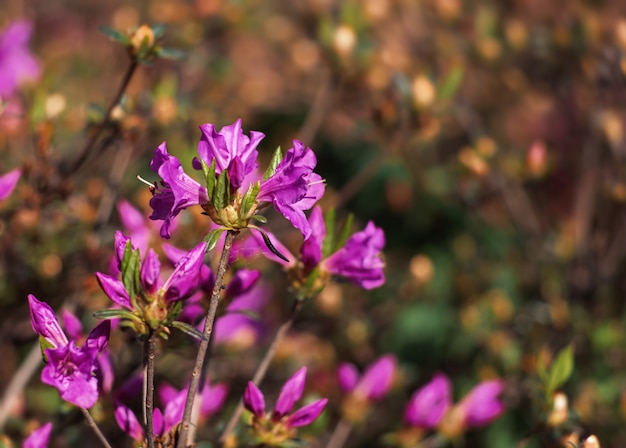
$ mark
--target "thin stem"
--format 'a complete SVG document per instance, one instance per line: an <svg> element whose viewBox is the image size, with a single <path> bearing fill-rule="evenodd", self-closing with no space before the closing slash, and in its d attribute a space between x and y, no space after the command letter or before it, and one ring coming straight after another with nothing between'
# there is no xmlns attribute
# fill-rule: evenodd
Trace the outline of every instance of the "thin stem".
<svg viewBox="0 0 626 448"><path fill-rule="evenodd" d="M287 320L279 328L269 348L265 354L254 375L251 381L258 386L260 382L264 379L270 364L277 350L279 345L291 327L304 302L301 300L296 299L292 307L291 312ZM244 407L242 399L240 399L238 404L229 421L220 439L222 445L233 430L234 430L239 420Z"/></svg>
<svg viewBox="0 0 626 448"><path fill-rule="evenodd" d="M177 444L177 448L184 448L193 444L193 440L187 440L192 414L193 406L198 387L200 381L204 363L213 329L221 294L225 272L228 266L228 261L234 238L237 232L230 229L226 234L224 245L219 261L214 285L207 313L203 334L203 338L200 342L193 371L192 372L190 383L187 395L180 433Z"/></svg>
<svg viewBox="0 0 626 448"><path fill-rule="evenodd" d="M326 448L339 448L343 447L352 429L352 424L346 420L342 418L337 425L326 446Z"/></svg>
<svg viewBox="0 0 626 448"><path fill-rule="evenodd" d="M112 448L111 446L90 414L88 410L84 408L80 408L83 414L89 425L92 429L105 448Z"/></svg>
<svg viewBox="0 0 626 448"><path fill-rule="evenodd" d="M154 384L156 341L156 335L154 331L151 331L147 339L144 343L145 369L145 392L144 403L146 427L145 429L148 448L154 448L154 425L153 421L154 399L154 394L155 388Z"/></svg>
<svg viewBox="0 0 626 448"><path fill-rule="evenodd" d="M63 172L64 176L67 176L75 172L84 164L98 139L104 130L111 124L112 112L119 102L127 88L139 64L136 58L133 57L114 98L107 109L104 117L101 123L92 131L90 136L81 150L76 160Z"/></svg>

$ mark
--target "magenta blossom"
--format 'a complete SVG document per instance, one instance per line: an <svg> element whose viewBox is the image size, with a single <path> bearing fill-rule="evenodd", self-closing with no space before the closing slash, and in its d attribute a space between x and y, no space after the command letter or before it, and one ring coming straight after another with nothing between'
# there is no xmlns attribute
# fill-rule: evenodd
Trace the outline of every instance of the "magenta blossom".
<svg viewBox="0 0 626 448"><path fill-rule="evenodd" d="M343 391L370 402L376 401L384 397L391 387L396 368L396 358L392 355L384 355L369 366L360 377L356 367L349 363L342 363L338 370L338 374L339 384Z"/></svg>
<svg viewBox="0 0 626 448"><path fill-rule="evenodd" d="M245 408L252 413L252 431L259 442L273 446L279 446L295 436L294 428L309 425L320 415L326 405L328 400L324 398L311 403L291 413L294 405L302 396L306 377L306 367L302 367L292 377L287 380L281 389L273 411L267 414L265 410L265 399L263 394L252 382L248 382L243 399Z"/></svg>
<svg viewBox="0 0 626 448"><path fill-rule="evenodd" d="M436 427L452 404L451 391L451 385L449 380L444 374L437 374L431 381L413 394L406 407L404 417L405 422L410 426L422 428L432 428Z"/></svg>
<svg viewBox="0 0 626 448"><path fill-rule="evenodd" d="M22 448L46 448L48 445L52 429L52 423L48 422L32 432L27 438L23 441Z"/></svg>
<svg viewBox="0 0 626 448"><path fill-rule="evenodd" d="M500 380L492 380L480 383L473 388L461 401L457 406L461 409L461 411L465 418L466 425L470 427L478 427L486 425L501 415L506 408L499 398L504 389L504 382Z"/></svg>
<svg viewBox="0 0 626 448"><path fill-rule="evenodd" d="M69 340L61 328L54 312L49 305L36 299L32 294L28 296L31 318L31 323L34 330L39 336L43 352L47 359L47 363L42 372L41 381L56 388L64 400L82 408L90 408L98 401L97 356L107 346L110 330L110 321L103 321L92 330L81 347L77 346L74 340Z"/></svg>
<svg viewBox="0 0 626 448"><path fill-rule="evenodd" d="M29 43L32 31L32 25L27 21L23 20L11 23L0 35L0 97L6 97L12 94L22 82L29 80L36 80L40 75L40 69L38 61L33 57L28 48Z"/></svg>
<svg viewBox="0 0 626 448"><path fill-rule="evenodd" d="M217 133L212 123L200 126L202 135L198 145L198 158L194 159L193 166L203 171L205 182L201 184L185 173L178 159L168 153L165 142L161 144L155 151L150 167L162 178L160 185L153 187L153 197L150 204L153 209L151 219L164 221L161 228L161 237L167 238L171 237L171 220L184 209L199 204L217 225L230 229L246 228L258 209L271 204L308 238L311 230L304 214L324 194L324 185L321 177L312 171L316 165L316 158L313 152L297 140L283 157L278 151L263 179L259 179L256 147L264 136L261 132L252 131L249 137L242 132L240 119L231 125L226 126Z"/></svg>
<svg viewBox="0 0 626 448"><path fill-rule="evenodd" d="M10 196L13 191L14 190L21 175L21 170L15 169L1 176L0 177L0 200L3 200Z"/></svg>
<svg viewBox="0 0 626 448"><path fill-rule="evenodd" d="M224 404L228 393L228 387L223 383L212 384L207 380L205 384L201 387L201 391L199 396L194 403L199 403L200 407L199 418L198 422L201 424L205 422L220 410ZM187 396L188 386L179 391L167 383L164 383L159 386L159 397L162 403L169 403L175 401L179 395Z"/></svg>

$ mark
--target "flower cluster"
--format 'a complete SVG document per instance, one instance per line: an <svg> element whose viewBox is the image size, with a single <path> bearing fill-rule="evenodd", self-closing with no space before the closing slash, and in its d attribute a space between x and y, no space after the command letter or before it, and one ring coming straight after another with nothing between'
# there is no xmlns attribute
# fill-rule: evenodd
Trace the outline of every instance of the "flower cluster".
<svg viewBox="0 0 626 448"><path fill-rule="evenodd" d="M252 413L251 431L257 443L268 446L283 446L287 442L295 437L296 433L295 428L308 425L318 418L329 400L325 398L317 400L291 413L295 402L302 398L306 376L306 367L303 367L287 380L281 389L273 411L266 414L265 407L265 399L263 394L252 382L248 382L244 395L244 404L246 409Z"/></svg>
<svg viewBox="0 0 626 448"><path fill-rule="evenodd" d="M198 158L194 159L193 166L204 173L204 186L185 173L178 159L169 154L165 142L156 149L150 167L162 178L161 182L153 187L153 197L150 204L153 209L151 219L164 221L161 228L161 237L170 239L172 219L185 209L199 204L216 224L226 229L236 230L248 227L260 208L271 204L308 238L311 231L303 211L310 209L324 193L324 185L321 177L312 171L316 165L315 153L296 140L283 158L279 148L262 178L257 171L257 146L265 135L252 130L249 137L243 133L240 119L231 125L225 126L218 133L212 123L200 126L202 135L198 145Z"/></svg>
<svg viewBox="0 0 626 448"><path fill-rule="evenodd" d="M102 273L95 273L100 285L109 298L123 309L96 313L101 318L123 318L123 324L128 326L141 335L147 335L151 330L164 339L169 335L169 325L183 325L174 321L182 309L181 301L188 298L197 290L206 247L206 243L202 242L188 252L179 260L170 276L164 282L161 278L161 266L156 253L150 248L140 261L140 251L134 248L130 239L118 231L115 236L116 257L121 279Z"/></svg>
<svg viewBox="0 0 626 448"><path fill-rule="evenodd" d="M61 327L53 310L49 305L36 299L33 295L28 295L32 327L39 336L43 354L48 361L42 372L41 377L42 382L57 388L62 399L82 408L90 408L98 401L97 357L107 345L110 331L110 321L100 322L88 335L83 345L79 347L74 340L69 340Z"/></svg>

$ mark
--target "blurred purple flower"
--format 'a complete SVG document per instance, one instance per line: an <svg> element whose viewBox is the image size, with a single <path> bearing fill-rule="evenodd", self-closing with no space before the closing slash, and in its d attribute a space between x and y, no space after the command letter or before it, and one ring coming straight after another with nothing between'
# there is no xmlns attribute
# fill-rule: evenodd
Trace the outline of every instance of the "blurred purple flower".
<svg viewBox="0 0 626 448"><path fill-rule="evenodd" d="M32 295L28 295L32 327L40 337L43 352L49 361L42 371L41 378L42 382L57 388L63 399L82 408L91 408L98 399L98 380L95 375L97 368L97 355L107 346L110 330L110 321L104 321L97 325L90 333L82 346L78 347L73 340L69 340L61 328L52 308L44 302L38 300Z"/></svg>
<svg viewBox="0 0 626 448"><path fill-rule="evenodd" d="M339 384L343 391L362 398L371 402L381 399L387 393L391 386L396 367L396 358L392 355L384 355L368 366L363 375L359 377L358 372L355 366L349 363L342 363L338 369L338 376Z"/></svg>
<svg viewBox="0 0 626 448"><path fill-rule="evenodd" d="M1 176L0 177L0 200L4 200L12 193L16 186L18 181L21 176L21 169L15 169Z"/></svg>
<svg viewBox="0 0 626 448"><path fill-rule="evenodd" d="M281 390L274 409L269 418L272 423L281 423L288 429L307 425L313 422L322 412L328 400L326 398L320 399L301 408L290 414L296 401L300 400L303 394L306 375L306 367L302 367L290 378L286 381ZM245 408L249 410L254 416L259 421L266 419L265 410L265 400L263 394L252 382L248 382L243 399Z"/></svg>
<svg viewBox="0 0 626 448"><path fill-rule="evenodd" d="M11 95L23 81L37 79L40 75L40 69L39 64L35 57L29 52L28 45L31 37L32 29L32 24L25 20L12 22L0 35L0 96L5 97Z"/></svg>
<svg viewBox="0 0 626 448"><path fill-rule="evenodd" d="M47 448L52 429L52 423L48 422L32 432L23 442L22 448Z"/></svg>
<svg viewBox="0 0 626 448"><path fill-rule="evenodd" d="M259 181L259 190L255 200L254 210L266 203L270 203L307 237L311 231L303 211L310 209L323 194L324 186L321 177L312 172L316 165L316 158L313 152L298 141L294 141L294 147L289 149L270 177ZM198 144L199 159L194 159L193 163L194 169L201 169L203 161L209 167L215 159L215 171L217 176L226 169L228 173L233 194L241 200L251 183L256 182L257 154L256 146L264 136L261 132L251 131L250 138L243 133L240 119L231 125L223 127L218 133L212 124L200 125L202 136ZM219 219L209 211L213 207L208 196L207 188L187 175L176 157L169 155L164 141L156 150L150 166L162 179L160 185L155 187L150 204L153 209L151 219L164 221L161 228L161 236L166 239L171 236L171 220L184 209L194 205L201 205L207 210L214 220ZM236 222L249 220L249 216L233 218ZM236 225L230 222L223 224Z"/></svg>
<svg viewBox="0 0 626 448"><path fill-rule="evenodd" d="M449 380L444 374L436 374L431 381L413 394L406 407L404 417L405 422L410 426L422 428L435 428L452 404L451 391L451 385Z"/></svg>
<svg viewBox="0 0 626 448"><path fill-rule="evenodd" d="M125 200L122 199L117 202L117 208L120 219L123 226L127 231L127 233L132 240L134 246L140 249L141 254L145 255L149 247L149 244L153 237L159 235L159 226L155 221L151 220L138 209ZM175 227L175 222L171 222L172 227L171 230L174 231Z"/></svg>
<svg viewBox="0 0 626 448"><path fill-rule="evenodd" d="M212 416L220 410L224 404L228 393L228 387L223 383L218 383L213 385L207 380L203 387L199 400L195 401L200 403L199 423L206 422ZM159 397L162 403L169 403L177 399L178 396L182 394L186 397L188 386L179 391L167 383L164 383L159 386Z"/></svg>
<svg viewBox="0 0 626 448"><path fill-rule="evenodd" d="M486 425L498 417L504 412L505 408L504 404L500 401L499 396L504 389L504 382L501 380L492 380L479 383L464 397L458 405L464 417L467 426L472 427L478 427Z"/></svg>

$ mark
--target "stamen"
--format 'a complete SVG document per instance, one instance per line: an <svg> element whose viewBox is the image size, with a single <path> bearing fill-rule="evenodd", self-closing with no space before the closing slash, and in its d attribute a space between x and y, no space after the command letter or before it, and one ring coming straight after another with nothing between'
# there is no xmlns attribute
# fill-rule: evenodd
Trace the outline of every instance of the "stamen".
<svg viewBox="0 0 626 448"><path fill-rule="evenodd" d="M136 177L138 180L152 188L156 187L155 186L154 184L146 180L139 175L136 176Z"/></svg>

